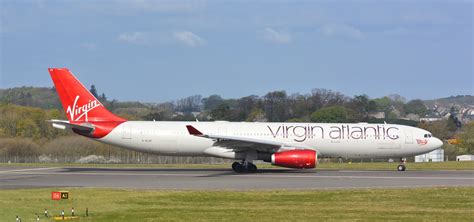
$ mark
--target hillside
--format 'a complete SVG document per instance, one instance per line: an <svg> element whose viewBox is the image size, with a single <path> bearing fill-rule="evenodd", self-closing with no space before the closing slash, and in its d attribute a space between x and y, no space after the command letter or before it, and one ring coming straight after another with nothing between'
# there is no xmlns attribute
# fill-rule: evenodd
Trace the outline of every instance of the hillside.
<svg viewBox="0 0 474 222"><path fill-rule="evenodd" d="M426 106L428 107L432 107L436 105L444 107L452 107L450 106L459 107L474 106L474 96L472 95L457 95L459 96L454 96L443 98L436 99L432 100L427 100L423 101Z"/></svg>
<svg viewBox="0 0 474 222"><path fill-rule="evenodd" d="M40 87L15 87L17 88L0 89L0 103L7 103L25 106L35 107L44 109L61 108L61 104L60 103L56 92L54 88Z"/></svg>

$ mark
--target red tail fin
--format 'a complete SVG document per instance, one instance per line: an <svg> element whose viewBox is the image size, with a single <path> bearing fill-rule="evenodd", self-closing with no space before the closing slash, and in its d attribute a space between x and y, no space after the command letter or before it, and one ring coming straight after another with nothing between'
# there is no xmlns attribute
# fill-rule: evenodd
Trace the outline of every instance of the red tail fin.
<svg viewBox="0 0 474 222"><path fill-rule="evenodd" d="M67 68L49 68L50 74L60 98L62 104L70 123L99 122L124 122L125 120L113 114L106 109L74 76Z"/></svg>

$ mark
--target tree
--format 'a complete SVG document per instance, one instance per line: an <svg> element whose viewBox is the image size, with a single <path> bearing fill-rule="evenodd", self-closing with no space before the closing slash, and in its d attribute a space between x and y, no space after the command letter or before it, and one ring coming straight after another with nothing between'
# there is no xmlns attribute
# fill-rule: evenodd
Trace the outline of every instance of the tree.
<svg viewBox="0 0 474 222"><path fill-rule="evenodd" d="M243 97L237 100L237 109L239 114L238 121L243 121L247 119L254 109L257 109L261 107L261 104L258 96L252 95L251 96Z"/></svg>
<svg viewBox="0 0 474 222"><path fill-rule="evenodd" d="M371 100L375 103L376 111L383 112L389 112L391 109L391 102L389 98L387 97L381 97L383 98L378 98Z"/></svg>
<svg viewBox="0 0 474 222"><path fill-rule="evenodd" d="M40 137L40 131L37 125L33 120L29 118L24 118L26 119L21 119L21 120L17 122L17 136L25 137L38 138Z"/></svg>
<svg viewBox="0 0 474 222"><path fill-rule="evenodd" d="M308 97L310 96L306 95L302 95L297 93L298 94L292 94L292 95L288 97L288 105L289 109L288 112L288 117L294 119L294 118L299 119L299 118L308 117L314 109L310 108L310 103Z"/></svg>
<svg viewBox="0 0 474 222"><path fill-rule="evenodd" d="M431 132L434 136L442 140L451 139L455 132L450 130L449 121L445 120L439 120L441 121L427 122L420 122L418 126L419 128L426 129L426 130Z"/></svg>
<svg viewBox="0 0 474 222"><path fill-rule="evenodd" d="M348 113L346 108L342 106L332 106L330 107L325 107L320 109L316 111L311 114L310 119L312 122L339 123L347 122L348 120Z"/></svg>
<svg viewBox="0 0 474 222"><path fill-rule="evenodd" d="M212 95L210 96L202 99L203 108L206 110L212 110L216 108L220 105L223 101L222 97L218 95Z"/></svg>
<svg viewBox="0 0 474 222"><path fill-rule="evenodd" d="M92 84L90 90L89 90L91 93L95 98L99 98L97 90L94 84Z"/></svg>
<svg viewBox="0 0 474 222"><path fill-rule="evenodd" d="M474 154L474 122L469 122L471 123L465 124L462 128L463 132L459 134L460 143L459 146L462 147L465 154Z"/></svg>
<svg viewBox="0 0 474 222"><path fill-rule="evenodd" d="M105 94L106 93L102 93L99 97L100 98L98 98L100 102L104 103L107 102L107 98Z"/></svg>
<svg viewBox="0 0 474 222"><path fill-rule="evenodd" d="M201 101L202 96L200 95L193 95L195 96L191 96L177 100L176 103L176 109L177 111L186 112L195 112L200 111Z"/></svg>
<svg viewBox="0 0 474 222"><path fill-rule="evenodd" d="M375 102L374 102L370 100L369 99L367 95L357 95L350 101L349 106L353 111L351 114L352 114L352 119L355 121L367 121L369 112L375 111L376 107Z"/></svg>
<svg viewBox="0 0 474 222"><path fill-rule="evenodd" d="M416 114L420 116L422 116L426 115L428 111L422 100L416 99L414 100L412 100L405 104L404 107L406 113L411 113Z"/></svg>
<svg viewBox="0 0 474 222"><path fill-rule="evenodd" d="M287 102L287 95L285 91L273 91L275 92L270 92L265 95L264 100L264 108L266 116L267 119L271 122L282 122L286 120L287 118L287 113L288 107L286 106Z"/></svg>
<svg viewBox="0 0 474 222"><path fill-rule="evenodd" d="M398 94L391 94L387 96L391 101L396 102L403 103L401 104L405 103L406 99L402 96Z"/></svg>
<svg viewBox="0 0 474 222"><path fill-rule="evenodd" d="M151 120L156 121L162 121L164 120L164 116L163 113L158 111L159 112L151 112L144 116L143 117L144 120L151 121Z"/></svg>
<svg viewBox="0 0 474 222"><path fill-rule="evenodd" d="M328 106L342 105L347 102L347 97L345 96L341 93L326 89L312 89L311 94L308 99L309 105L310 110L316 110L323 107Z"/></svg>
<svg viewBox="0 0 474 222"><path fill-rule="evenodd" d="M395 95L386 96L382 98L372 99L375 103L376 111L383 112L385 113L386 118L386 120L388 116L393 116L390 118L398 118L403 115L404 115L405 112L404 107L404 98L398 95L394 94Z"/></svg>
<svg viewBox="0 0 474 222"><path fill-rule="evenodd" d="M217 108L212 110L210 113L210 114L214 120L220 120L235 121L237 118L237 113L235 109L231 109L230 105L227 103L221 103Z"/></svg>
<svg viewBox="0 0 474 222"><path fill-rule="evenodd" d="M263 110L259 108L253 108L245 121L252 122L265 122L269 121L265 118L265 114Z"/></svg>

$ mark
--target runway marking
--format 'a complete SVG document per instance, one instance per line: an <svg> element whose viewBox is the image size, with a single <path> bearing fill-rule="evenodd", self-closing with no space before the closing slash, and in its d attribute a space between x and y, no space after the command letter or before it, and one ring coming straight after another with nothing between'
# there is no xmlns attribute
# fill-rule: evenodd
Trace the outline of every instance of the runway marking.
<svg viewBox="0 0 474 222"><path fill-rule="evenodd" d="M460 180L474 180L474 176L473 178L457 177L423 177L401 176L391 176L393 177L385 176L333 176L315 175L311 176L297 175L258 175L258 177L283 178L281 177L292 178L334 178L355 179L444 179L449 180L453 179ZM245 175L230 175L233 176L248 176L253 177L255 176Z"/></svg>
<svg viewBox="0 0 474 222"><path fill-rule="evenodd" d="M45 170L56 169L60 167L48 167L46 168L34 168L22 169L12 170L8 170L0 171L0 175L2 173L19 172L32 171Z"/></svg>
<svg viewBox="0 0 474 222"><path fill-rule="evenodd" d="M425 177L403 176L404 175L396 176L352 176L348 175L344 176L337 176L315 175L271 175L253 174L239 175L220 175L223 177L227 176L234 177L261 178L261 177L270 178L323 178L346 179L404 179L427 180L474 180L474 177L431 177L429 176ZM5 174L40 175L86 175L109 176L164 176L187 177L193 177L216 176L212 174L182 174L160 173L104 173L82 172L33 172L29 173L27 169L21 169L23 170L4 171L0 172ZM41 168L44 169L54 169L52 168ZM34 170L40 170L39 168Z"/></svg>

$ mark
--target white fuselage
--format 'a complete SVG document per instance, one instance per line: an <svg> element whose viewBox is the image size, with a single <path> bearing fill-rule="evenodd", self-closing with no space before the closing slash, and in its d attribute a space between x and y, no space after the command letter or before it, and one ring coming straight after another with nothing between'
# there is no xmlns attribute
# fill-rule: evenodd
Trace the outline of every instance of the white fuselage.
<svg viewBox="0 0 474 222"><path fill-rule="evenodd" d="M427 131L417 128L408 126L388 124L374 124L360 123L356 124L336 123L263 123L241 122L181 122L129 121L123 123L114 129L106 136L97 140L103 142L138 151L166 155L193 156L209 156L204 151L214 145L215 141L211 139L190 135L185 126L190 125L209 135L228 136L278 142L284 143L287 149L296 148L312 149L317 151L320 157L365 158L378 158L407 157L429 152L441 146L442 142L436 138L426 138ZM270 152L277 152L280 150L273 150Z"/></svg>

